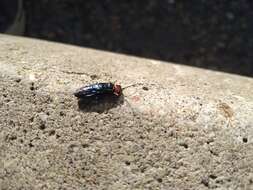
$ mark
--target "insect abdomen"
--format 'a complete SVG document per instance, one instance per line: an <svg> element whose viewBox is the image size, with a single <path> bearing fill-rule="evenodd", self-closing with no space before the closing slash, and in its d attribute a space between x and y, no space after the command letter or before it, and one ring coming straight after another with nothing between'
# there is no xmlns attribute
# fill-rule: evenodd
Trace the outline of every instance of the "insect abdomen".
<svg viewBox="0 0 253 190"><path fill-rule="evenodd" d="M87 86L85 86L76 91L74 94L76 97L81 98L89 97L103 94L113 94L113 84L111 83L96 83L98 84L94 84Z"/></svg>

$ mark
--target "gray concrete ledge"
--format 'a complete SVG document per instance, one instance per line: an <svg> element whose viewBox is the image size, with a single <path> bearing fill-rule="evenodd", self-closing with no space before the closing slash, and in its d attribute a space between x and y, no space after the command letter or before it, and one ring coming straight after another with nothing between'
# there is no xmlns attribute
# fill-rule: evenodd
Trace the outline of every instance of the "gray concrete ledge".
<svg viewBox="0 0 253 190"><path fill-rule="evenodd" d="M0 35L0 189L146 189L253 189L253 79L244 77L157 61L60 44L24 38ZM75 89L86 84L109 81L117 82L123 86L142 83L124 90L124 97L118 102L102 102L101 104L80 109L77 99L72 95Z"/></svg>

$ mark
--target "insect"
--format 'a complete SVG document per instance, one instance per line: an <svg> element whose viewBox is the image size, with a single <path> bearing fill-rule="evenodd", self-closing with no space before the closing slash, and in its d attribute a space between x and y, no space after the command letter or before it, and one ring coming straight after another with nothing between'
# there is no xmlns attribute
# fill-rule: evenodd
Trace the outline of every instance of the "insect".
<svg viewBox="0 0 253 190"><path fill-rule="evenodd" d="M96 98L101 97L108 95L109 95L113 96L118 97L122 95L122 90L121 85L113 83L96 83L94 84L93 84L79 88L74 94L76 97L82 99L94 97Z"/></svg>
<svg viewBox="0 0 253 190"><path fill-rule="evenodd" d="M131 85L127 86L123 88L119 84L108 82L110 83L97 83L81 87L74 92L74 96L75 96L79 99L78 101L78 105L81 110L92 111L99 112L99 113L109 109L118 105L120 105L124 103L124 96L123 91L124 89L138 85L142 85L142 83L138 83ZM126 101L129 105L128 101Z"/></svg>

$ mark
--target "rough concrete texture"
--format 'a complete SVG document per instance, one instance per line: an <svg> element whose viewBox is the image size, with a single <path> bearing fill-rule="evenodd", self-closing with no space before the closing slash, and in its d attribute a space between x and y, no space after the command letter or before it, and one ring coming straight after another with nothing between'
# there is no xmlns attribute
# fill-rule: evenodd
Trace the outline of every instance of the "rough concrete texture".
<svg viewBox="0 0 253 190"><path fill-rule="evenodd" d="M0 42L0 185L1 189L253 189L253 79L228 74L193 68L152 60L139 58L36 40L0 35ZM116 81L123 86L138 84L124 90L124 96L118 102L112 101L94 102L81 105L72 94L74 90L83 85L101 81Z"/></svg>

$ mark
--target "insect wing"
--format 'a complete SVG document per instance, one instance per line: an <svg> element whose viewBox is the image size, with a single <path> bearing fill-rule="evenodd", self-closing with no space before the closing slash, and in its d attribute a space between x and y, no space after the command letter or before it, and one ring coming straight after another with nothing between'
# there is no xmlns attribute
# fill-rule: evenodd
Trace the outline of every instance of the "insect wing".
<svg viewBox="0 0 253 190"><path fill-rule="evenodd" d="M85 86L77 90L74 94L76 97L81 98L85 98L95 96L97 96L109 94L113 95L113 84L111 83L95 83L97 84L88 85L90 86Z"/></svg>
<svg viewBox="0 0 253 190"><path fill-rule="evenodd" d="M74 94L76 97L81 98L90 97L98 94L98 89L96 88L94 88L94 86L97 87L94 85L88 85L90 86L85 86L77 90Z"/></svg>

